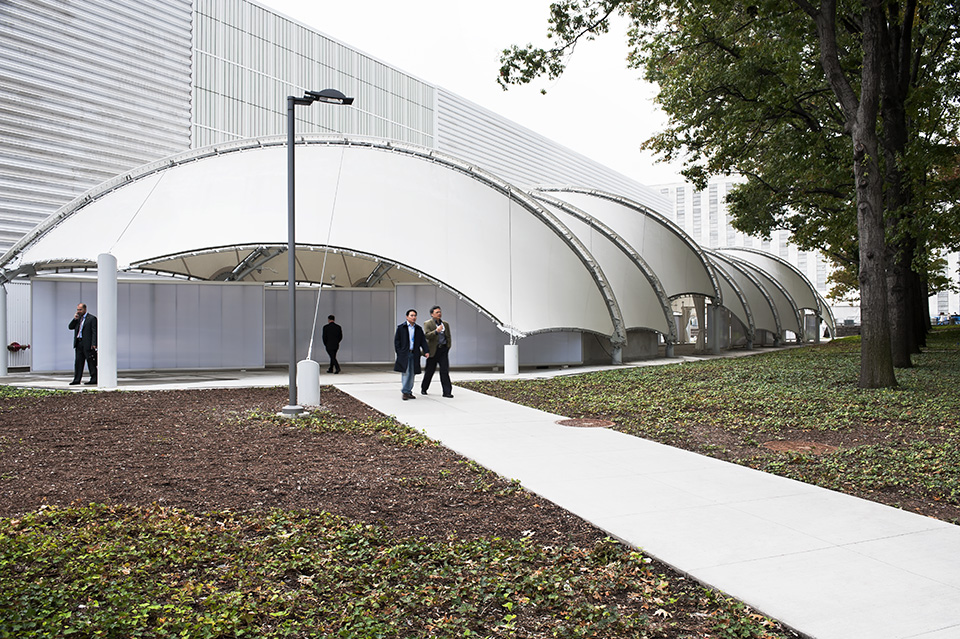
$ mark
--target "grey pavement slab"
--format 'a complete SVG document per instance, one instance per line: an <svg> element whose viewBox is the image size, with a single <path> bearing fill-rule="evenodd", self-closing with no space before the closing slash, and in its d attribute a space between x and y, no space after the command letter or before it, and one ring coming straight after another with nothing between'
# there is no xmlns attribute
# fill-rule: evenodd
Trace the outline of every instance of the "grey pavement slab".
<svg viewBox="0 0 960 639"><path fill-rule="evenodd" d="M354 384L346 380L336 386L377 409L419 429L450 448L588 520L615 537L736 598L814 639L960 639L960 527L944 522L604 429L563 426L555 423L563 418L455 387L453 400L430 396L404 402L400 399L398 375L391 382Z"/></svg>

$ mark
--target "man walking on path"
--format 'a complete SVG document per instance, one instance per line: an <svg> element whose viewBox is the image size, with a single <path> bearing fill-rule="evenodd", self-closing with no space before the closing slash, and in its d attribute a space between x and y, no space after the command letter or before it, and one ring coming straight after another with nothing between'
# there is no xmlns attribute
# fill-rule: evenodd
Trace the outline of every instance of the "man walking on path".
<svg viewBox="0 0 960 639"><path fill-rule="evenodd" d="M77 307L76 315L67 327L74 332L75 364L74 377L69 385L80 385L85 362L90 374L90 380L85 384L90 385L97 385L97 363L96 359L97 343L97 318L91 314L87 313L87 307L85 303L80 303Z"/></svg>
<svg viewBox="0 0 960 639"><path fill-rule="evenodd" d="M321 340L330 358L330 365L326 373L340 374L341 369L337 359L338 349L343 337L342 329L339 325L335 323L335 315L328 315L328 324L323 327L321 334Z"/></svg>
<svg viewBox="0 0 960 639"><path fill-rule="evenodd" d="M427 360L421 386L421 394L426 395L435 371L439 369L439 374L443 398L453 398L452 385L449 374L449 352L452 346L452 335L449 323L442 320L442 309L438 306L433 306L430 311L431 319L426 321L423 328L429 349L429 356Z"/></svg>
<svg viewBox="0 0 960 639"><path fill-rule="evenodd" d="M413 389L415 375L421 373L420 360L421 353L429 359L429 351L422 328L416 324L417 314L416 310L411 309L406 312L406 321L399 325L395 334L395 350L397 357L394 370L402 373L402 400L414 400Z"/></svg>

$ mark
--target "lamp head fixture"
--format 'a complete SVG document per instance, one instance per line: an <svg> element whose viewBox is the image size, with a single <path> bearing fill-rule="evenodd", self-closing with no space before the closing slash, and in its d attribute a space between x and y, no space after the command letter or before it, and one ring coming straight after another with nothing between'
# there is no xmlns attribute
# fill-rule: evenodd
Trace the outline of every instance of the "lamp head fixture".
<svg viewBox="0 0 960 639"><path fill-rule="evenodd" d="M344 105L352 105L354 98L345 96L343 93L335 89L325 89L321 91L304 91L304 97L312 100L326 103Z"/></svg>

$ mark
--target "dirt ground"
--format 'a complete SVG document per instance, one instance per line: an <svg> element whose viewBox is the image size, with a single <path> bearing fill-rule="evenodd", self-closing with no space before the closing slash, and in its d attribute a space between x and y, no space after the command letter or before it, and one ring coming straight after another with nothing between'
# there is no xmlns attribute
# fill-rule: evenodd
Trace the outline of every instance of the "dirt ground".
<svg viewBox="0 0 960 639"><path fill-rule="evenodd" d="M454 533L463 538L532 536L536 541L591 546L605 535L588 523L543 499L513 490L510 484L472 466L453 452L438 446L403 447L383 442L376 437L344 433L319 433L273 421L244 418L254 408L270 414L285 404L286 388L258 389L75 393L37 398L4 399L0 405L0 516L7 517L37 509L43 504L64 505L93 502L175 506L196 512L223 509L320 509L358 521L387 524L396 534L442 539ZM380 414L332 387L323 388L322 405L343 417L359 418Z"/></svg>

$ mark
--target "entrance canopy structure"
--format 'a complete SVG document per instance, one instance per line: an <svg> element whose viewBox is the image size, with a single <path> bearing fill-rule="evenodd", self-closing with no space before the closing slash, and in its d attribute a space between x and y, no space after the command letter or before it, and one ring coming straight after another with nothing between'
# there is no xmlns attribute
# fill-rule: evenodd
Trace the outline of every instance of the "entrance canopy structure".
<svg viewBox="0 0 960 639"><path fill-rule="evenodd" d="M668 345L678 340L669 300L679 295L702 295L721 305L725 290L739 291L737 283L720 286L728 269L717 269L707 253L660 214L618 196L585 188L561 187L526 192L481 169L433 150L379 139L307 136L297 139L297 218L296 281L340 288L392 288L402 283L431 283L473 306L512 338L559 331L589 333L608 339L615 352L628 341L628 331L656 332ZM110 180L62 208L0 258L6 280L19 274L94 268L100 254L113 254L121 271L142 271L207 281L258 283L287 282L285 137L243 140L174 156ZM738 293L733 310L746 318L752 298Z"/></svg>

